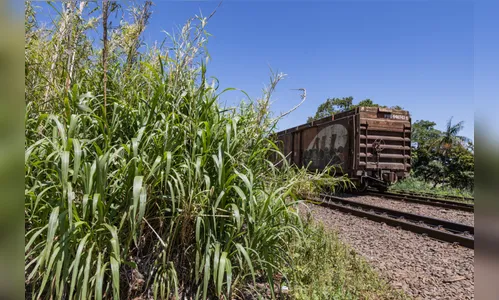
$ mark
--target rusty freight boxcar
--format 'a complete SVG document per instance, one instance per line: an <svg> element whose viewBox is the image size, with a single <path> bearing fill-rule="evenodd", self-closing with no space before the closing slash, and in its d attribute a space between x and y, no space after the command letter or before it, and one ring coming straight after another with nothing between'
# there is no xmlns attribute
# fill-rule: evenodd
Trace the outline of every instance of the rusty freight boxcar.
<svg viewBox="0 0 499 300"><path fill-rule="evenodd" d="M298 166L306 166L311 170L320 170L327 166L336 166L337 172L348 175L360 190L369 186L382 189L409 175L411 163L411 120L408 111L374 107L358 107L351 110L295 127L277 133L277 138L281 149L289 162Z"/></svg>

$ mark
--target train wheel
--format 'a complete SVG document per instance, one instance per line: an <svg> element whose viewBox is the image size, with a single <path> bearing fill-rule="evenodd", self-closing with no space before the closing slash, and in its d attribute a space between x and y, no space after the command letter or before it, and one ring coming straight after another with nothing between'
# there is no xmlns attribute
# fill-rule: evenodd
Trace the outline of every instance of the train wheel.
<svg viewBox="0 0 499 300"><path fill-rule="evenodd" d="M367 189L369 185L368 184L367 180L362 181L360 184L357 185L357 190L360 192L365 192Z"/></svg>

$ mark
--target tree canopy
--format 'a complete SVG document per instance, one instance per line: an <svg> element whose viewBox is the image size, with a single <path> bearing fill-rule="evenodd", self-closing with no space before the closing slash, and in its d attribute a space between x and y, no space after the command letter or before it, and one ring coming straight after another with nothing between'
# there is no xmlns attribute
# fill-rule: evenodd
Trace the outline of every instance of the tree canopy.
<svg viewBox="0 0 499 300"><path fill-rule="evenodd" d="M441 131L435 128L436 123L428 120L418 120L412 124L412 140L413 150L412 155L413 159L412 166L413 172L415 176L420 178L427 182L432 182L435 186L439 184L446 185L456 188L474 190L474 144L467 138L458 134L464 127L464 122L459 122L452 124L452 117L447 123L445 131Z"/></svg>
<svg viewBox="0 0 499 300"><path fill-rule="evenodd" d="M436 123L431 121L425 120L418 120L412 124L412 142L415 147L422 146L433 146L429 145L432 141L436 141L441 135L441 131L435 129Z"/></svg>
<svg viewBox="0 0 499 300"><path fill-rule="evenodd" d="M445 152L456 145L463 145L470 140L466 137L460 136L459 133L464 127L464 121L457 122L459 123L452 124L452 117L448 122L446 126L446 131L442 132L438 140L437 139L438 144L438 148L441 152Z"/></svg>

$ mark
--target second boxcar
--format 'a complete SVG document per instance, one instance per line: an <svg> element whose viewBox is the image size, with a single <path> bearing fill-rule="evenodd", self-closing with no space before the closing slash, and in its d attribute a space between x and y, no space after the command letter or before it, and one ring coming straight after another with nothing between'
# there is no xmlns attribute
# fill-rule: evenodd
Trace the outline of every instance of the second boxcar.
<svg viewBox="0 0 499 300"><path fill-rule="evenodd" d="M338 173L345 174L361 189L371 186L382 189L409 175L411 163L411 119L408 111L374 107L358 107L351 110L282 131L276 134L282 151L286 156L289 162L298 166L307 166L311 171L320 170L328 166L335 166Z"/></svg>

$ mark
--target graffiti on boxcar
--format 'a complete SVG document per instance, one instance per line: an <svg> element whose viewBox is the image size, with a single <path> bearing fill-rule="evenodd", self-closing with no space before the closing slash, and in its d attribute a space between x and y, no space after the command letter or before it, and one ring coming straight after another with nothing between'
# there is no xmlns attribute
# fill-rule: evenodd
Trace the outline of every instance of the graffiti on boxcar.
<svg viewBox="0 0 499 300"><path fill-rule="evenodd" d="M319 132L310 143L303 153L303 161L306 166L310 164L310 168L315 169L322 168L327 165L340 165L347 160L347 152L348 132L345 126L341 124L335 124L330 126L326 127L319 131Z"/></svg>

